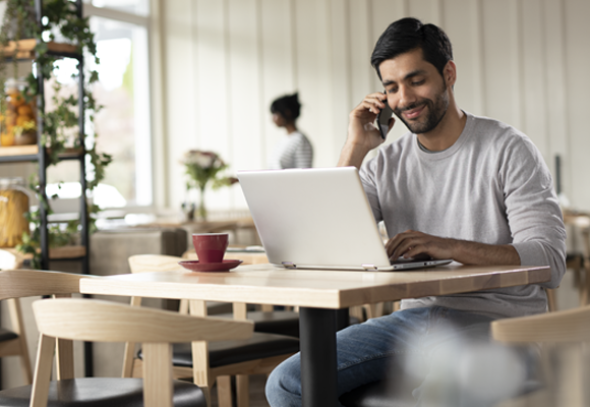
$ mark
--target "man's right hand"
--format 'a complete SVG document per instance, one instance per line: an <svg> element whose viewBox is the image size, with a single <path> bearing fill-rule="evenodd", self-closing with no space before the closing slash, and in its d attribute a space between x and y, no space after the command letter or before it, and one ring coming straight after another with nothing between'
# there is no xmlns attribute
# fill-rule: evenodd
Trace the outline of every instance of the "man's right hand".
<svg viewBox="0 0 590 407"><path fill-rule="evenodd" d="M367 95L363 101L350 113L349 118L348 136L344 147L341 154L338 166L355 166L359 169L363 160L368 152L382 144L384 142L377 127L373 124L380 110L384 108L387 101L385 94L378 92ZM395 120L391 117L390 121L389 130L392 128Z"/></svg>

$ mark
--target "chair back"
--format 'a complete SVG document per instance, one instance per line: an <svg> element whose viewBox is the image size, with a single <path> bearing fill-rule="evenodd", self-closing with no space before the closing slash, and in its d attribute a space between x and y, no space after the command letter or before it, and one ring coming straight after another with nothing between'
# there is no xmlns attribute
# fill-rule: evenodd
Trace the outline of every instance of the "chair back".
<svg viewBox="0 0 590 407"><path fill-rule="evenodd" d="M57 338L86 341L155 343L177 343L199 341L216 341L230 339L247 339L253 333L253 323L249 321L236 321L219 318L195 317L168 311L130 306L106 301L79 299L61 299L52 301L36 301L33 305L36 320L40 333Z"/></svg>
<svg viewBox="0 0 590 407"><path fill-rule="evenodd" d="M50 295L61 295L66 294L79 293L79 279L90 276L51 271L37 270L13 269L15 270L8 270L0 271L0 300L33 296Z"/></svg>
<svg viewBox="0 0 590 407"><path fill-rule="evenodd" d="M521 343L541 342L550 343L563 343L586 342L590 342L590 306L585 306L579 308L524 317L504 319L492 322L491 327L492 336L496 340L504 342Z"/></svg>

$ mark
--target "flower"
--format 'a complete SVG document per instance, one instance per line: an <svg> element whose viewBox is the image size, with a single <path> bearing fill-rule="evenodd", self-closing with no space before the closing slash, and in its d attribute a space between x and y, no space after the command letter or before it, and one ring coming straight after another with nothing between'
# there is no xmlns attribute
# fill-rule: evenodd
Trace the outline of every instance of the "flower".
<svg viewBox="0 0 590 407"><path fill-rule="evenodd" d="M180 163L185 164L186 173L190 179L187 183L187 190L194 187L200 189L200 199L199 212L202 219L206 219L206 212L204 198L205 189L210 181L214 189L224 186L232 185L238 181L235 177L222 177L218 175L229 166L221 159L217 153L211 151L193 150L186 152Z"/></svg>
<svg viewBox="0 0 590 407"><path fill-rule="evenodd" d="M208 183L211 181L213 182L213 187L218 187L224 185L230 185L226 177L218 177L219 173L229 167L219 156L217 153L211 151L191 150L184 154L184 158L181 162L186 166L186 171L194 185L196 187L203 191Z"/></svg>

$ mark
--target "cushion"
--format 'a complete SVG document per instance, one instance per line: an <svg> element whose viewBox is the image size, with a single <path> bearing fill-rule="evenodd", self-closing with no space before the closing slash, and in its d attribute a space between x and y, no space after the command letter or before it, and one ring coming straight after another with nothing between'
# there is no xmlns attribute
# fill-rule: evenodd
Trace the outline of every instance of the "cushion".
<svg viewBox="0 0 590 407"><path fill-rule="evenodd" d="M2 342L18 338L18 335L15 333L11 331L1 328L0 329L0 342Z"/></svg>
<svg viewBox="0 0 590 407"><path fill-rule="evenodd" d="M77 379L65 380L50 383L48 407L102 407L106 406L113 407L143 407L143 379L131 378L81 378ZM174 381L174 407L207 407L203 391L197 386L188 382ZM0 407L29 407L31 385L0 391Z"/></svg>
<svg viewBox="0 0 590 407"><path fill-rule="evenodd" d="M213 342L209 343L209 363L211 368L276 356L299 352L299 339L281 335L261 333L254 333L252 337L246 340L237 340ZM191 343L173 344L173 363L175 366L192 367ZM138 356L141 360L142 354L140 349Z"/></svg>

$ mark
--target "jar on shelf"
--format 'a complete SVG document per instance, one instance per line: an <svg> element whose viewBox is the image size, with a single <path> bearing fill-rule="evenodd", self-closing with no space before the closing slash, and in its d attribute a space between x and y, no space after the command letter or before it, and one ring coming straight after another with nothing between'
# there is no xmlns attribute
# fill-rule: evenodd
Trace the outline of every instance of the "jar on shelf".
<svg viewBox="0 0 590 407"><path fill-rule="evenodd" d="M36 144L37 140L36 119L36 105L34 100L27 102L24 96L24 90L26 85L25 81L11 78L5 82L5 92L6 98L4 111L0 113L0 146L7 146Z"/></svg>
<svg viewBox="0 0 590 407"><path fill-rule="evenodd" d="M18 244L22 244L22 237L24 232L30 233L28 220L24 216L25 212L29 212L29 196L23 178L0 178L0 247L14 247Z"/></svg>

